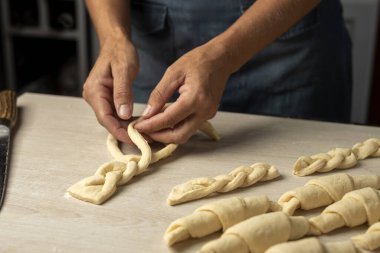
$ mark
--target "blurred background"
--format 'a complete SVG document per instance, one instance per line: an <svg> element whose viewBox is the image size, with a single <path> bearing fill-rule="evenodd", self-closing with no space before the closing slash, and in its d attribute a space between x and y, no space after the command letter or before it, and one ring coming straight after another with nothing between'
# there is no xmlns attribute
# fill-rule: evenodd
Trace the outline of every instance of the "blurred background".
<svg viewBox="0 0 380 253"><path fill-rule="evenodd" d="M82 86L97 56L99 48L97 39L84 4L83 0L0 0L0 23L0 90L7 88L15 89L19 94L26 92L33 92L72 96L81 96ZM351 123L374 125L380 126L380 37L379 0L342 0L346 25L350 33L353 44L353 79L352 110Z"/></svg>

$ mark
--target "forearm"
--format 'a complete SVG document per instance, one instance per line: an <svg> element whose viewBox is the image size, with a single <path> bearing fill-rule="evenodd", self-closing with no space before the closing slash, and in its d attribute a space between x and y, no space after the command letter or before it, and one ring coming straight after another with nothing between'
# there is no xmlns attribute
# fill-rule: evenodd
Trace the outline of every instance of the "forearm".
<svg viewBox="0 0 380 253"><path fill-rule="evenodd" d="M103 45L106 38L110 35L118 35L125 36L130 40L130 13L129 15L130 7L130 0L86 0L86 5L89 12L100 42L101 46Z"/></svg>
<svg viewBox="0 0 380 253"><path fill-rule="evenodd" d="M213 39L209 43L214 45L218 45L225 52L229 66L232 73L237 70L257 53L289 29L293 25L319 4L320 0L261 0L257 0L234 24L223 33Z"/></svg>

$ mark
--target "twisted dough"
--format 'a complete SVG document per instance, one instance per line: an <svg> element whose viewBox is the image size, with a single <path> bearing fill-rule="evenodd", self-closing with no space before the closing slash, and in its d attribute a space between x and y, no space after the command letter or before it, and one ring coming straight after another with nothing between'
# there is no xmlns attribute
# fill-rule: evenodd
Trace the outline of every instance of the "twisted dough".
<svg viewBox="0 0 380 253"><path fill-rule="evenodd" d="M223 229L223 231L235 224L236 224L250 217L265 213L272 210L278 210L281 208L276 204L269 200L266 196L262 195L263 196L255 196L243 198L235 197L224 199L202 206L189 215L182 218L178 219L171 223L165 233L164 238L168 245L172 245L177 242L185 240L191 237L194 238L199 238Z"/></svg>
<svg viewBox="0 0 380 253"><path fill-rule="evenodd" d="M268 249L265 253L356 253L358 252L355 247L351 241L333 242L328 243L324 244L320 242L317 238L313 237L290 242L281 243L273 246Z"/></svg>
<svg viewBox="0 0 380 253"><path fill-rule="evenodd" d="M358 248L362 248L368 250L375 250L379 248L380 248L380 222L376 222L378 223L375 223L371 226L369 228L364 234L352 237L351 239Z"/></svg>
<svg viewBox="0 0 380 253"><path fill-rule="evenodd" d="M169 205L173 205L201 198L209 195L215 192L228 192L240 187L247 187L252 185L259 181L266 181L279 177L279 172L275 167L264 163L256 163L250 166L241 166L233 170L227 175L220 175L213 178L197 178L176 186L172 189L168 197L167 201Z"/></svg>
<svg viewBox="0 0 380 253"><path fill-rule="evenodd" d="M330 205L318 216L309 219L311 226L310 234L319 235L323 233L327 233L343 226L354 227L362 224L366 222L370 225L380 220L380 191L369 187L346 193L341 200Z"/></svg>
<svg viewBox="0 0 380 253"><path fill-rule="evenodd" d="M133 177L146 171L149 165L172 154L177 147L177 144L169 144L160 150L154 153L152 153L150 146L138 131L134 127L138 119L128 124L128 134L133 142L141 150L141 155L124 155L118 146L118 142L112 135L108 135L107 140L107 148L115 160L105 163L96 171L95 175L86 178L76 183L67 190L69 194L78 199L95 204L100 204L112 196L116 190L118 186L126 184ZM209 122L205 121L201 127L200 130L214 140L219 140L219 135Z"/></svg>
<svg viewBox="0 0 380 253"><path fill-rule="evenodd" d="M338 173L328 176L326 176L313 179L306 183L304 187L299 187L285 193L279 198L278 202L282 207L282 211L290 215L291 215L299 208L307 210L329 205L341 199L347 193L351 191L367 187L370 187L380 189L380 175L365 175L353 176L343 173Z"/></svg>
<svg viewBox="0 0 380 253"><path fill-rule="evenodd" d="M293 170L293 174L300 176L306 176L312 174L316 172L326 172L330 171L334 169L343 169L350 168L356 165L358 161L370 157L380 157L380 139L372 138L367 140L362 143L358 143L353 146L352 149L337 148L330 151L326 153L322 153L310 156L302 156L298 158L294 165Z"/></svg>
<svg viewBox="0 0 380 253"><path fill-rule="evenodd" d="M290 216L282 212L274 212L260 215L250 218L227 229L219 239L212 241L206 244L201 248L200 253L250 253L261 253L273 245L290 240L298 239L306 235L309 230L309 224L306 218L302 216Z"/></svg>
<svg viewBox="0 0 380 253"><path fill-rule="evenodd" d="M73 197L95 204L100 204L113 195L117 188L117 186L125 184L133 177L144 172L150 164L168 156L178 147L174 144L169 144L159 151L152 154L150 146L137 130L135 130L133 126L138 121L136 120L128 125L128 133L131 139L141 151L141 156L137 155L124 155L119 148L117 141L112 135L109 135L107 139L107 146L111 154L115 160L105 163L96 171L95 175L86 178L78 182L69 188L68 191Z"/></svg>

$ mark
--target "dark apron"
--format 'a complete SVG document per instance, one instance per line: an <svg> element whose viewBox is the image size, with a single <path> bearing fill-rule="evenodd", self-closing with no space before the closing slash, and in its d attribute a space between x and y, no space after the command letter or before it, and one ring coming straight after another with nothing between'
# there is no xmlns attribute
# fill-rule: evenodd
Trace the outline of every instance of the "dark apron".
<svg viewBox="0 0 380 253"><path fill-rule="evenodd" d="M339 0L322 0L320 5L283 35L255 56L230 77L220 104L219 110L250 113L335 121L348 121L350 116L352 79L351 74L351 43L343 22L341 5ZM140 73L135 81L133 90L135 101L146 103L152 90L162 77L167 67L184 54L194 48L203 44L224 31L246 11L255 0L149 0L137 0L131 2L132 28L132 38L138 50L140 62Z"/></svg>

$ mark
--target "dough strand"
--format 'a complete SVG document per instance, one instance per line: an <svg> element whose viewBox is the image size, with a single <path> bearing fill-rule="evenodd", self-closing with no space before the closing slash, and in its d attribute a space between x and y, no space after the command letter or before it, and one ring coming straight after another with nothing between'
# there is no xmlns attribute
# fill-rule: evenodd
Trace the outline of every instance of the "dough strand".
<svg viewBox="0 0 380 253"><path fill-rule="evenodd" d="M217 176L213 178L195 178L183 184L178 185L173 188L168 196L167 203L170 205L174 205L205 197L216 192L228 192L240 187L247 187L252 185L259 181L267 181L276 178L280 175L278 171L274 166L264 163L256 163L250 166L241 166L235 169L228 174Z"/></svg>
<svg viewBox="0 0 380 253"><path fill-rule="evenodd" d="M305 186L298 187L285 193L279 198L278 202L282 207L282 211L290 215L292 215L298 209L308 210L329 205L341 199L347 193L351 191L367 187L371 187L376 189L380 189L380 175L367 175L351 176L345 173L338 173L328 176L326 176L313 179L306 183Z"/></svg>
<svg viewBox="0 0 380 253"><path fill-rule="evenodd" d="M358 248L362 248L368 250L372 250L372 251L380 248L380 222L377 222L370 226L369 228L364 234L352 237L351 239Z"/></svg>
<svg viewBox="0 0 380 253"><path fill-rule="evenodd" d="M356 253L358 252L355 246L351 241L331 242L325 243L321 243L318 239L314 237L302 239L296 241L280 243L269 248L265 253Z"/></svg>
<svg viewBox="0 0 380 253"><path fill-rule="evenodd" d="M366 222L370 225L380 220L380 191L369 187L346 193L341 200L330 205L319 215L309 219L311 226L310 234L315 235L319 235L327 233L343 226L354 227L366 223Z"/></svg>
<svg viewBox="0 0 380 253"><path fill-rule="evenodd" d="M191 214L176 220L172 222L166 231L164 237L165 240L168 245L172 245L177 242L185 240L189 238L199 238L223 229L223 231L236 224L251 217L271 211L277 211L281 208L279 205L271 201L266 196L262 195L260 196L255 196L242 198L238 197L234 197L220 200L209 204L204 205L197 209Z"/></svg>
<svg viewBox="0 0 380 253"><path fill-rule="evenodd" d="M202 253L248 253L252 252L257 253L262 253L271 246L280 243L301 238L307 234L309 230L309 224L306 218L302 216L290 216L282 212L273 212L259 215L248 219L233 226L226 230L220 238L204 245L199 252Z"/></svg>
<svg viewBox="0 0 380 253"><path fill-rule="evenodd" d="M312 174L316 172L326 172L330 171L334 169L345 169L353 167L357 164L359 160L365 159L369 157L380 157L380 139L372 138L360 143L355 144L351 149L343 148L336 148L331 150L326 153L322 153L310 156L302 156L298 158L293 167L293 173L298 176L306 176Z"/></svg>

